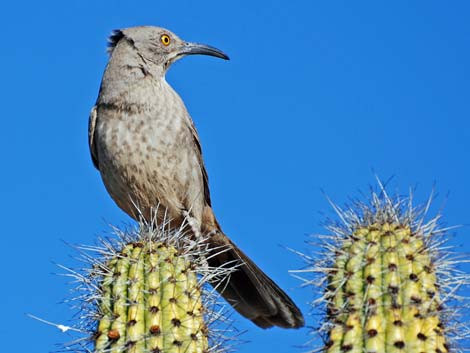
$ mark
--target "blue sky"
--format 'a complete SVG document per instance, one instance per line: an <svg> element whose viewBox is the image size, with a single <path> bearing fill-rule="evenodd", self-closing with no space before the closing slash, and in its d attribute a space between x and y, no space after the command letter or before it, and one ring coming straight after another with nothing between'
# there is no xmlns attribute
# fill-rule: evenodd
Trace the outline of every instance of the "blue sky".
<svg viewBox="0 0 470 353"><path fill-rule="evenodd" d="M470 4L466 1L441 2L433 1L356 2L346 1L231 1L70 1L10 2L3 4L0 19L2 42L0 51L2 124L0 143L3 165L0 175L3 226L2 289L0 296L4 318L0 326L3 350L13 352L48 352L57 348L53 344L67 340L61 332L25 317L26 311L59 323L67 323L73 313L59 303L68 293L65 281L51 273L59 271L52 262L74 265L73 252L63 242L92 244L97 235L109 230L107 223L118 225L131 221L110 199L90 161L87 143L87 115L95 100L106 61L106 37L115 28L149 24L169 28L186 40L208 43L225 51L233 60L226 62L207 57L190 57L174 65L167 78L183 98L199 130L209 177L214 208L225 231L291 295L307 315L312 290L299 288L300 283L288 275L286 270L300 268L303 263L281 246L312 252L304 243L307 234L323 232L320 224L332 211L321 190L340 204L375 185L374 173L385 179L393 176L389 190L404 193L416 186L416 201L424 201L434 184L439 192L434 209L445 204L444 213L447 224L469 224L470 84L469 16ZM307 330L292 331L276 329L263 331L236 315L238 329L247 331L243 338L252 342L240 346L238 352L293 352L308 339ZM469 253L468 227L461 228L452 240L460 252ZM315 317L308 317L307 324L317 326Z"/></svg>

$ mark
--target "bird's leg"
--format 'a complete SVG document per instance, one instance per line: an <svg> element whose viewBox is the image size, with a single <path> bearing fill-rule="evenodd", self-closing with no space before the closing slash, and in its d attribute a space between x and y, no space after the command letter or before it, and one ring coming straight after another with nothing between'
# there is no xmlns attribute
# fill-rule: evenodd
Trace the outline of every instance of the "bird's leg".
<svg viewBox="0 0 470 353"><path fill-rule="evenodd" d="M196 220L196 218L191 215L190 211L186 210L183 210L183 215L187 223L190 227L193 233L195 240L200 239L201 239L201 227L200 223Z"/></svg>

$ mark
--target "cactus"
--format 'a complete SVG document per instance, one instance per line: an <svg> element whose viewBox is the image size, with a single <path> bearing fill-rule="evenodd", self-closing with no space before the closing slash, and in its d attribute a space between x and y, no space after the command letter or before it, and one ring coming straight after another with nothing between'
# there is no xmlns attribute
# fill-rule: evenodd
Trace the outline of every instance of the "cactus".
<svg viewBox="0 0 470 353"><path fill-rule="evenodd" d="M231 323L225 319L225 307L219 303L219 297L206 283L222 283L224 278L232 272L234 268L209 268L204 259L208 252L203 238L195 242L181 230L167 230L167 224L159 225L142 223L138 229L123 231L115 228L116 236L110 239L101 238L98 246L79 246L81 257L88 265L87 269L80 271L67 269L68 275L78 280L78 286L73 290L82 294L72 300L80 309L79 322L75 329L89 334L73 342L66 349L79 347L82 351L98 353L187 353L221 352L229 350ZM211 329L215 324L218 329Z"/></svg>
<svg viewBox="0 0 470 353"><path fill-rule="evenodd" d="M95 342L95 353L110 352L114 353L125 352L133 353L144 352L176 352L204 352L208 350L207 328L203 318L203 308L200 287L189 260L179 255L175 247L160 242L128 243L116 258L111 259L109 266L110 273L103 277L101 288L103 294L98 308L103 315L99 321L97 335Z"/></svg>
<svg viewBox="0 0 470 353"><path fill-rule="evenodd" d="M413 233L409 227L394 223L375 224L359 227L343 243L338 257L330 274L327 292L329 317L333 325L330 331L329 342L326 351L330 353L346 351L355 352L399 352L403 350L414 352L445 352L449 350L444 334L443 323L439 314L441 304L435 271L422 234Z"/></svg>
<svg viewBox="0 0 470 353"><path fill-rule="evenodd" d="M468 338L468 329L465 323L459 323L459 312L449 304L454 300L461 300L455 293L456 288L470 283L469 276L455 269L449 252L442 246L446 239L445 230L438 227L439 215L425 223L424 217L429 205L420 209L412 207L410 198L399 198L392 200L383 189L381 195L373 194L371 204L358 203L345 211L333 204L342 222L330 223L328 227L330 234L317 237L323 250L319 256L307 258L310 265L307 271L317 275L307 283L321 285L322 295L313 303L326 309L323 322L318 330L323 337L325 343L321 350L328 353L390 353L401 352L424 353L443 353L458 350L457 340Z"/></svg>

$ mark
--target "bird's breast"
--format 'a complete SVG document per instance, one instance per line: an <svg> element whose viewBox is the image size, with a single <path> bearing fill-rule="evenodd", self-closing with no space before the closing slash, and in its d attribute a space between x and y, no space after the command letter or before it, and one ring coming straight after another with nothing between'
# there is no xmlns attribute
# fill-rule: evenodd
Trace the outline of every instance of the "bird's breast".
<svg viewBox="0 0 470 353"><path fill-rule="evenodd" d="M198 199L199 195L203 195L203 178L195 148L192 133L189 127L189 116L184 105L172 90L162 92L155 87L151 92L147 89L145 94L139 95L133 92L118 103L98 103L97 108L98 117L96 138L100 170L107 189L114 198L122 198L123 193L127 193L134 203L152 205L160 203L169 208L186 208L184 204L189 194L191 199ZM125 203L125 200L115 200L119 203Z"/></svg>

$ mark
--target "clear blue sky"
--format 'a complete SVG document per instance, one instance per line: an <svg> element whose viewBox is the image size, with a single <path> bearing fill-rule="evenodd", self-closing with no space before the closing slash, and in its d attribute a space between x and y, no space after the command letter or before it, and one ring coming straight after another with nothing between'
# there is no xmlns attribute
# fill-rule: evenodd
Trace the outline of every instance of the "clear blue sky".
<svg viewBox="0 0 470 353"><path fill-rule="evenodd" d="M391 189L406 193L409 186L417 186L417 201L423 201L435 183L440 194L435 208L446 202L444 213L447 224L469 224L470 176L470 46L470 2L404 1L385 2L359 1L96 1L5 1L0 12L1 46L0 52L2 125L0 143L2 170L0 174L3 255L0 262L3 269L0 299L3 308L0 335L4 352L47 352L55 349L54 344L67 339L56 330L24 317L25 311L64 324L72 315L65 305L57 305L67 294L66 281L50 273L58 271L52 261L74 266L71 250L61 242L92 244L96 235L108 230L107 222L119 225L130 220L111 200L89 158L87 142L87 115L95 100L106 60L106 37L115 28L147 24L165 26L187 40L208 43L227 52L232 60L228 62L207 57L191 57L175 64L167 78L184 99L200 133L216 213L226 232L297 301L307 314L311 291L298 288L299 282L288 275L287 270L302 267L301 262L279 245L305 250L306 234L321 232L322 213L333 214L321 190L340 204L374 184L374 172L385 179L392 176ZM285 352L302 351L292 347L308 341L307 330L291 331L277 329L263 331L236 315L237 327L248 332L242 337L252 342L241 346L238 352ZM469 252L468 226L459 230L452 243L462 245L458 251ZM307 324L317 326L316 317L307 317Z"/></svg>

